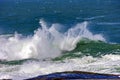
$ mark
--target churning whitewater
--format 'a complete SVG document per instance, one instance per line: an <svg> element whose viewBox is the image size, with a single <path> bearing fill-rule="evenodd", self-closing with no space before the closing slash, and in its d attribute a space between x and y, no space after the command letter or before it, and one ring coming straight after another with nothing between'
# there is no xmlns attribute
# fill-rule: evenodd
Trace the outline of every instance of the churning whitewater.
<svg viewBox="0 0 120 80"><path fill-rule="evenodd" d="M20 34L16 33L13 35L1 35L0 38L0 45L1 43L0 52L0 61L1 59L0 68L0 79L6 78L9 79L9 78L17 80L20 79L25 79L36 76L40 75L47 74L55 72L70 71L77 71L75 70L82 71L87 71L103 73L119 73L120 67L120 55L108 54L104 55L100 57L94 57L90 55L85 55L79 58L73 58L56 61L52 60L53 59L62 55L66 53L64 52L69 52L75 49L78 43L79 42L84 38L86 38L93 41L101 41L106 43L106 39L100 34L94 34L87 29L89 22L86 21L82 23L79 23L69 29L65 32L61 32L59 31L62 25L57 23L55 23L50 26L48 26L47 22L46 22L42 19L40 19L40 22L39 22L41 26L40 28L34 31L34 35L26 36L28 37L23 36ZM83 54L85 53L77 52L74 54ZM10 61L14 62L12 65Z"/></svg>

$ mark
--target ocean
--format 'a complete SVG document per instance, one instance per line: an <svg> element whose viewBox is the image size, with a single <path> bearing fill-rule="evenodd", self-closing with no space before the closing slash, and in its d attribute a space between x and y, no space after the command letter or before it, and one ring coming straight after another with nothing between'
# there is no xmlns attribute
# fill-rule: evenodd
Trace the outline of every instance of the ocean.
<svg viewBox="0 0 120 80"><path fill-rule="evenodd" d="M120 0L0 0L0 79L14 79L14 80L31 78L40 75L44 75L57 72L70 71L82 71L102 73L113 74L120 74Z"/></svg>

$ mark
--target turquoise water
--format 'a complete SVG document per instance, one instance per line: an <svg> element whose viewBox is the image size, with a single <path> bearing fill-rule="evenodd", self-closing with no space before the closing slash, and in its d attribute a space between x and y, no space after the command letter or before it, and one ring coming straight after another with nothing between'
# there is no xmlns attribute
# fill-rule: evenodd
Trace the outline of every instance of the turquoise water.
<svg viewBox="0 0 120 80"><path fill-rule="evenodd" d="M48 74L50 73L66 71L82 71L103 73L116 74L120 74L120 14L120 0L0 0L0 67L0 79L6 79L10 78L15 79L24 79L37 76L38 75Z"/></svg>

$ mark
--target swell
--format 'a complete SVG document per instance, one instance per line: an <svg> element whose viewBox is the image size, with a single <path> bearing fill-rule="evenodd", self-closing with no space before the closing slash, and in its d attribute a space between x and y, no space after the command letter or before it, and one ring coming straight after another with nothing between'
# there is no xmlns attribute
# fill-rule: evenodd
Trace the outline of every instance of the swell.
<svg viewBox="0 0 120 80"><path fill-rule="evenodd" d="M108 43L102 41L98 41L90 40L86 38L85 38L81 40L77 43L77 44L74 50L70 51L62 52L65 53L61 56L54 58L53 60L57 61L58 60L62 60L74 58L80 58L86 56L98 57L99 58L103 56L112 54L115 55L119 55L120 53L120 44L116 44Z"/></svg>

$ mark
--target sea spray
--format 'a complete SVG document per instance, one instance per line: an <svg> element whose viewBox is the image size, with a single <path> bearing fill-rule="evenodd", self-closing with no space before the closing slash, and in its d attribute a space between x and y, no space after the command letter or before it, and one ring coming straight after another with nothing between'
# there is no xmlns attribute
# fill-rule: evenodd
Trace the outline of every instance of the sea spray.
<svg viewBox="0 0 120 80"><path fill-rule="evenodd" d="M5 38L7 37L3 37L5 36L0 37L0 45L1 43L0 51L0 55L1 55L0 59L9 60L18 60L32 58L43 59L52 58L60 56L63 51L69 51L73 50L76 46L77 43L83 38L87 38L91 40L98 40L105 41L105 40L102 35L98 34L93 34L87 29L88 23L87 21L83 22L84 23L79 23L74 26L64 33L59 32L57 26L59 24L52 24L51 27L48 27L46 22L42 19L40 19L40 22L41 28L40 28L36 30L35 31L33 36L24 37L23 38L21 34L15 33L14 36Z"/></svg>

